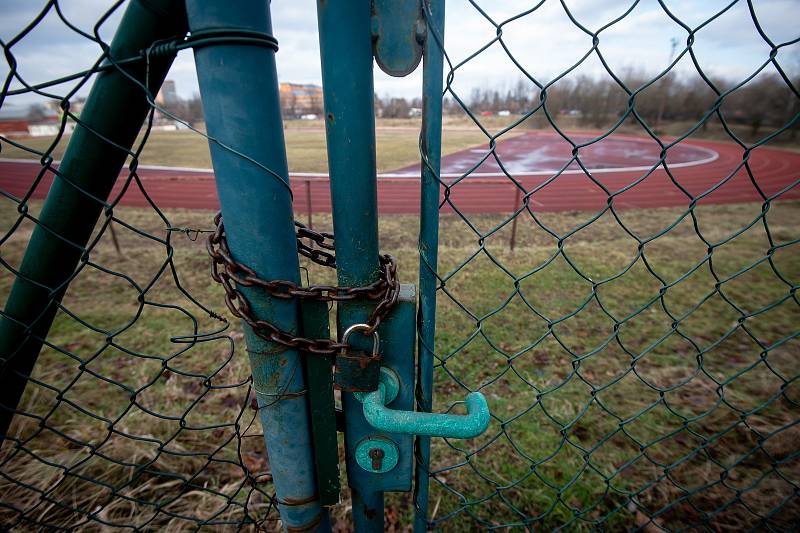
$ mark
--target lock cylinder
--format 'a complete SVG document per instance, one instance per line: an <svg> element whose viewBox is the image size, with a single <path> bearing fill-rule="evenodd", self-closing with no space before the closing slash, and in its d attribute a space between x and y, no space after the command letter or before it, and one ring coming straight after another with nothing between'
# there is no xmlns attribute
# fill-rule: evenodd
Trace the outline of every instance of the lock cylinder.
<svg viewBox="0 0 800 533"><path fill-rule="evenodd" d="M378 474L386 473L394 469L398 462L399 458L399 448L391 439L381 436L373 436L363 439L357 446L355 455L357 464L368 472Z"/></svg>

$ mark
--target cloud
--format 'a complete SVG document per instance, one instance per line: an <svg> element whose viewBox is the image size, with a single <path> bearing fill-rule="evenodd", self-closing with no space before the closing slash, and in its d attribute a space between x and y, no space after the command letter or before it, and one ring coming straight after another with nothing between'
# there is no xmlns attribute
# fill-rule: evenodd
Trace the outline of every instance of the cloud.
<svg viewBox="0 0 800 533"><path fill-rule="evenodd" d="M503 40L508 52L497 42L456 68L454 88L465 97L475 87L508 87L527 74L544 84L573 67L572 75L608 76L598 57L594 54L577 64L592 47L592 35L634 6L628 15L599 32L599 49L612 71L638 70L655 73L669 65L672 38L678 38L677 54L686 46L687 30L673 20L656 0L602 0L546 0L540 5L530 0L475 0L479 10L466 0L446 0L445 48L454 66L460 64L494 39L501 23ZM727 11L697 31L693 48L703 69L715 76L744 78L768 58L770 46L757 31L745 0L739 0ZM28 81L43 81L86 68L94 62L100 47L69 29L52 9L40 24L11 49ZM271 4L274 32L280 43L277 64L281 81L321 83L315 0L274 0ZM755 4L755 14L765 34L776 43L798 38L798 0L763 0ZM6 43L36 16L47 2L27 0L3 0L0 36ZM727 6L731 0L665 0L667 10L691 28L696 28ZM59 4L66 18L88 33L110 4L103 0L73 0ZM406 78L392 78L375 69L375 90L382 95L420 96L421 92L421 69ZM198 90L192 54L188 51L180 53L170 74L182 96L188 97ZM780 52L777 59L794 71L800 70L800 44ZM100 28L102 37L109 41L124 9L124 5ZM693 66L686 56L677 68L686 74L695 75ZM513 21L508 20L535 7L533 11ZM0 62L0 75L6 75L8 67Z"/></svg>

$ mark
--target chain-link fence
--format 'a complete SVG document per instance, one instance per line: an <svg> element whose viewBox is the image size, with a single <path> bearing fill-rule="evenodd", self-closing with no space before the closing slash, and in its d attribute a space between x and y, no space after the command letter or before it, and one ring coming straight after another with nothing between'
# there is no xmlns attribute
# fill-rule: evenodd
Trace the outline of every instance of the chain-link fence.
<svg viewBox="0 0 800 533"><path fill-rule="evenodd" d="M85 18L91 7L49 2L15 12L16 33L3 36L4 80L0 101L5 120L21 109L19 133L9 129L8 119L0 143L3 179L0 294L5 302L14 283L24 280L35 285L56 316L43 347L6 434L0 458L0 522L4 530L65 529L239 529L243 527L273 529L278 521L271 478L240 327L230 328L228 313L222 314L222 291L209 283L204 231L213 228L211 212L161 211L147 192L159 184L141 179L139 165L143 151L166 129L195 127L158 95L158 74L184 40L181 17L158 11L169 3L131 3L133 9L154 11L162 40L155 41L149 28L136 30L151 41L132 50L114 50L109 38L127 6L121 2L101 8L91 20ZM73 220L55 231L42 223L42 198L58 184L89 212L102 213L85 246L74 241ZM128 150L115 131L103 131L97 101L123 97L111 90L93 102L86 101L86 89L104 75L136 87L110 116L136 120L139 105L145 127L133 126L134 146ZM37 284L21 272L35 269L36 264L22 264L23 253L33 234L46 230L50 249L62 246L67 251L41 267L53 271L78 254L77 267L52 286ZM86 69L68 76L42 79L43 74L57 71L62 39L66 54L86 52ZM123 155L126 164L119 179L111 175L108 200L98 189L105 154ZM3 354L4 384L29 377L17 364L29 339ZM42 40L53 39L51 53L36 70L30 62ZM70 155L65 146L79 136L96 150ZM76 170L75 160L89 160L97 165L89 178ZM47 321L46 305L31 323L25 337L37 340L35 321ZM136 198L139 208L119 208L121 197ZM4 395L3 414L6 420L14 406ZM9 314L10 303L2 317L12 322L19 317Z"/></svg>
<svg viewBox="0 0 800 533"><path fill-rule="evenodd" d="M488 147L475 147L462 159L444 157L442 167L433 410L446 411L469 389L485 392L494 418L486 435L470 441L432 440L428 518L432 527L455 530L515 527L533 529L791 529L800 519L796 378L799 372L798 231L798 162L773 146L794 148L800 108L794 55L798 36L771 40L757 4L740 0L701 8L641 2L602 8L547 0L519 9L514 5L447 4L446 38L469 35L475 53L446 57L444 142L466 129L483 134ZM119 2L88 20L74 18L67 3L49 2L1 43L6 61L0 111L34 103L38 114L0 137L1 296L4 302L21 273L24 250L36 230L77 256L77 267L55 286L37 287L53 302L53 325L47 337L29 335L44 344L0 452L0 519L5 529L273 529L279 518L241 331L223 305L224 291L209 280L203 232L213 229L209 211L161 210L148 194L162 183L143 179L142 161L155 154L165 128L189 128L205 143L205 133L191 121L192 109L177 109L158 96L149 76L180 47L185 29L153 39L130 55L109 57L108 27L116 26L124 6ZM82 111L84 90L106 71L137 78L147 120L130 150L100 131ZM106 199L62 168L66 145L81 127L108 153L124 151L125 169ZM25 64L16 59L34 39L62 32L82 36L88 58L85 71L30 82ZM83 246L41 224L42 198L59 180L103 214ZM703 46L718 25L730 38L762 42L758 66L734 77L712 70ZM640 29L670 27L679 43L662 42L663 68L638 71L606 53L611 46L656 47ZM401 216L381 218L382 249L398 254L404 282L415 268L413 222ZM553 44L580 43L565 63L542 65L551 48L529 50L527 36L552 26L564 30ZM500 91L477 91L472 73L498 70L503 64L521 81ZM410 497L390 497L387 522L410 516ZM630 152L641 152L642 168L628 168ZM332 280L310 264L309 278ZM123 196L142 207L120 207ZM32 138L30 126L47 134Z"/></svg>
<svg viewBox="0 0 800 533"><path fill-rule="evenodd" d="M446 66L444 134L459 115L485 134L488 147L442 160L434 378L433 411L446 411L469 389L485 393L494 418L486 434L472 441L432 441L428 519L432 526L456 531L474 528L691 530L792 530L800 520L797 387L800 323L798 233L798 159L774 145L796 150L799 103L796 30L773 41L775 12L764 22L760 2L686 4L661 2L583 3L542 1L525 6L474 2L448 3L444 47ZM519 83L476 89L474 79L481 72L516 72ZM642 154L638 169L613 158L619 145ZM741 54L730 72L720 71L720 49ZM651 61L639 69L630 67L644 48ZM736 46L756 42L757 60ZM509 213L503 216L486 215L497 204Z"/></svg>

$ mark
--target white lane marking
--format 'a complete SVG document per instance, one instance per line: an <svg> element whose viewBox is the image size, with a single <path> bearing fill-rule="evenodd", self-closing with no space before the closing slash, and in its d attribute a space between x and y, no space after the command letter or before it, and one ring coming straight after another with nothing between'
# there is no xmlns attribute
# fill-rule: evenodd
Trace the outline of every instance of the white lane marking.
<svg viewBox="0 0 800 533"><path fill-rule="evenodd" d="M684 168L711 163L719 158L719 154L715 151L708 148L691 145L692 148L706 152L708 157L698 160L680 163L667 164L670 169ZM213 174L213 169L185 167L175 167L155 165L139 165L138 168L144 170L154 170ZM557 170L537 171L508 173L516 177L541 176L552 176L558 173L562 175L586 174L582 169L568 169L559 173ZM593 169L588 169L589 173L596 174L619 172L633 172L648 171L652 169L653 165L647 166L637 166ZM377 178L418 178L419 174L394 172L396 173L378 173ZM328 173L310 172L288 172L291 177L328 177ZM507 177L503 172L473 172L468 174L469 177ZM39 160L28 159L0 158L0 162L19 163L24 163L40 165ZM464 173L441 173L440 178L458 178L464 176ZM57 160L53 162L57 164L61 162Z"/></svg>
<svg viewBox="0 0 800 533"><path fill-rule="evenodd" d="M708 156L702 159L687 162L667 164L670 169L682 168L701 165L711 163L719 158L719 154L715 151L704 147L692 146L692 148L706 152ZM652 169L653 165L647 166L637 166L591 169L593 168L586 169L593 174L620 172L647 171ZM518 172L512 173L508 173L513 176L551 176L559 173L558 170L549 170L545 171ZM499 172L473 172L468 174L469 177L506 177L506 174ZM377 175L380 177L395 178L403 177L408 178L417 177L419 174L399 173L385 173ZM566 169L559 174L585 174L584 170L580 169ZM455 178L464 176L464 173L442 173L439 177L451 177ZM311 174L291 173L291 175L302 177L307 176L311 177Z"/></svg>

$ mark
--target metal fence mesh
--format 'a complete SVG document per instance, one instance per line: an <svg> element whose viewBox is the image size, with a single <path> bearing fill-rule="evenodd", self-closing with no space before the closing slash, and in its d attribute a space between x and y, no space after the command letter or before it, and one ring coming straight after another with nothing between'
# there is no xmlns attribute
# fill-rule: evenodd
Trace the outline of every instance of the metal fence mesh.
<svg viewBox="0 0 800 533"><path fill-rule="evenodd" d="M239 529L246 526L272 529L277 521L272 485L246 356L240 331L229 332L228 318L215 314L222 296L217 287L209 287L207 258L201 228L210 228L210 213L173 212L169 218L153 202L136 169L147 140L168 112L155 103L155 95L142 86L151 105L149 115L102 215L74 273L4 443L0 458L0 522L5 530L60 529ZM2 266L0 292L4 301L17 275L26 244L37 224L43 198L53 181L74 179L59 171L59 159L75 125L84 124L75 104L102 68L123 69L118 63L108 62L109 43L100 38L117 22L124 6L119 1L93 21L69 19L70 6L48 1L30 22L17 28L20 32L1 42L6 62L0 109L11 110L17 102L35 102L44 110L60 107L57 135L40 138L0 137L0 157L39 159L39 165L9 163L4 171L15 175L0 199ZM27 42L43 32L57 37L66 32L81 35L92 58L86 71L62 78L30 81L25 64L18 64L15 53L30 57ZM137 196L145 208L117 208L122 195ZM124 64L148 61L146 52ZM175 225L176 217L192 227ZM120 149L109 140L106 150Z"/></svg>
<svg viewBox="0 0 800 533"><path fill-rule="evenodd" d="M452 114L464 114L486 135L487 147L461 168L444 158L441 187L437 314L433 411L451 410L468 389L485 393L494 417L486 435L468 442L433 440L431 459L430 525L456 531L472 528L696 530L791 530L800 521L797 386L800 325L797 214L798 180L776 184L768 146L795 138L800 95L791 53L799 38L774 43L760 24L758 2L733 2L713 8L647 4L650 18L641 18L644 1L610 6L541 1L516 12L511 4L448 3L445 35L470 31L473 52L457 58L444 49L448 68L443 107ZM646 20L651 26L670 25L681 41L664 69L650 76L621 68L604 56L604 46ZM759 67L734 81L709 74L714 65L697 52L711 26L738 15L736 40L755 38L765 46ZM538 66L530 50L514 46L519 34L545 28L560 16L563 42L581 41L586 45L555 75ZM656 154L646 168L615 172L591 164L594 155L614 141L634 134ZM550 138L564 150L553 171L533 175L516 169L511 145L526 136L531 153ZM512 64L522 81L512 91L475 91L469 80L476 70L500 70ZM673 163L673 153L697 142L727 156L700 170ZM508 190L507 216L481 215L492 198L470 193L476 188ZM754 95L763 123L747 122L741 102L744 94ZM733 188L745 188L752 203L728 205ZM579 97L598 87L600 97L578 113ZM692 84L692 110L685 92L674 89ZM631 48L653 43L628 41ZM712 137L732 144L702 141Z"/></svg>
<svg viewBox="0 0 800 533"><path fill-rule="evenodd" d="M448 411L467 389L486 393L494 418L488 434L472 441L434 441L431 465L430 525L447 529L526 527L532 529L790 529L800 518L796 379L800 316L797 217L798 181L777 188L765 158L770 146L794 134L800 121L797 77L783 68L783 53L798 41L772 42L759 24L758 7L740 0L720 7L708 20L686 22L659 2L663 18L685 39L669 66L654 77L621 72L603 61L603 42L638 14L636 1L600 25L588 24L566 3L547 1L501 17L475 3L465 4L470 20L493 35L466 58L448 57L446 109L464 113L486 136L489 147L468 170L441 178L442 200L434 411ZM207 280L207 264L196 228L209 228L209 213L163 212L150 199L136 169L159 113L150 93L151 114L69 286L0 454L0 519L6 528L271 528L278 519L241 340L212 310L221 312L221 291ZM33 186L0 191L2 229L0 295L7 296L48 187L59 176L57 160L67 136L63 129L45 145L0 136L0 157L37 157ZM108 47L101 30L121 9L117 3L91 29L70 18L59 2L48 2L39 17L2 45L7 64L0 109L27 95L62 104L61 126L82 121L67 104L93 79L101 62L68 80L30 86L14 55L44 23L80 33L101 59ZM705 27L738 9L753 23L746 31L767 43L763 66L749 76L724 84L706 73L694 51ZM544 9L559 10L587 47L561 74L548 75L518 60L509 33L535 30ZM486 57L512 63L523 81L517 109L505 120L480 116L484 103L459 85L463 73ZM532 177L507 166L501 143L519 133L557 136L569 150L555 172ZM623 134L644 136L661 154L649 169L618 174L598 171L584 162L589 153ZM687 141L716 135L734 143L737 158L701 177L669 159ZM591 61L600 62L607 83L597 115L569 115L570 91L599 82L576 76ZM757 115L770 118L757 126L725 107L762 81L766 72L779 82ZM508 216L483 215L465 193L477 187L508 190ZM691 63L703 95L690 106L669 96L680 80L670 77L679 63ZM655 181L674 207L653 210L637 191ZM743 181L750 187L752 203L726 205L728 188ZM140 194L148 207L128 210L117 205L122 194ZM569 204L576 187L594 191L585 205ZM459 10L449 7L447 33L460 32ZM493 165L499 177L481 178L482 164ZM516 249L506 249L513 230Z"/></svg>

